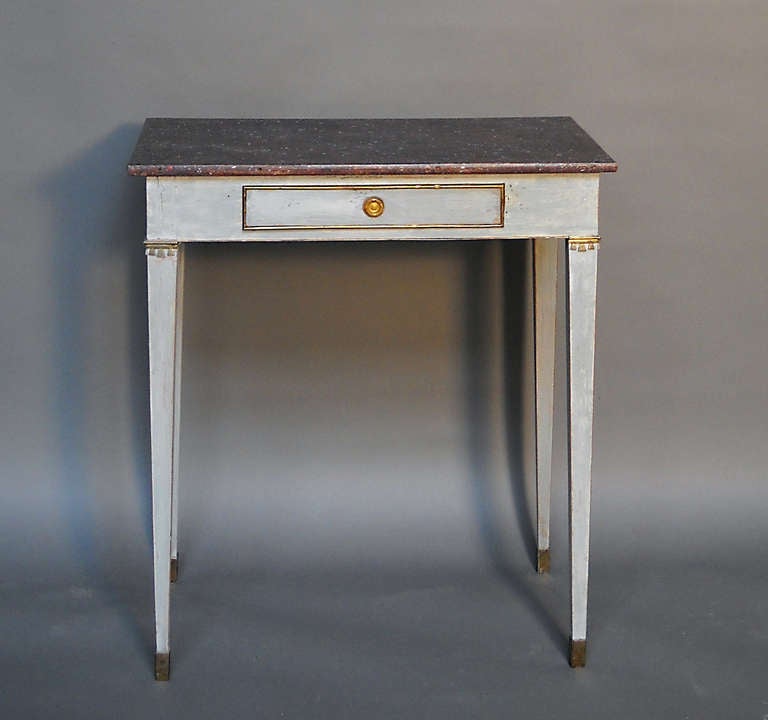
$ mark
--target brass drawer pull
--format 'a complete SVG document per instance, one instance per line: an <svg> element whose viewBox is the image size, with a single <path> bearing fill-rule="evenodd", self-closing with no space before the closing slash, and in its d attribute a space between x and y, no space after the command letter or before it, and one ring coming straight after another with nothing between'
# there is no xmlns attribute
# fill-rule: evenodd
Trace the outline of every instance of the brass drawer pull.
<svg viewBox="0 0 768 720"><path fill-rule="evenodd" d="M366 215L373 218L381 216L384 211L384 203L382 199L378 197L373 196L365 199L363 203L363 209Z"/></svg>

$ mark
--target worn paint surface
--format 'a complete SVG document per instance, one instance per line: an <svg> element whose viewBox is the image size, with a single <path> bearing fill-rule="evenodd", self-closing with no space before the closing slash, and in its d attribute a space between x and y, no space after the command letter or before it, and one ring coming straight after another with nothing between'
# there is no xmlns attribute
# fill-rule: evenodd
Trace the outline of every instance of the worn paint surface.
<svg viewBox="0 0 768 720"><path fill-rule="evenodd" d="M595 324L597 266L598 249L582 250L584 243L571 243L566 253L567 273L568 375L569 469L571 583L571 638L574 642L587 639L587 612L592 449ZM592 243L595 249L600 243Z"/></svg>
<svg viewBox="0 0 768 720"><path fill-rule="evenodd" d="M554 403L555 338L556 321L558 240L553 238L535 238L533 252L535 379L535 412L536 416L535 433L538 572L543 573L549 571L551 480Z"/></svg>
<svg viewBox="0 0 768 720"><path fill-rule="evenodd" d="M568 174L552 175L485 175L469 181L457 176L432 176L443 191L407 189L420 183L419 176L398 177L386 176L304 178L300 176L286 178L220 177L147 177L147 240L153 242L268 241L309 240L504 239L542 237L592 236L597 234L599 175ZM386 208L382 215L372 219L363 212L363 199L372 193L383 197ZM502 223L497 225L500 199L498 191L488 190L479 194L472 186L497 185L504 186ZM258 193L247 191L253 185L275 189ZM267 225L243 227L250 222Z"/></svg>

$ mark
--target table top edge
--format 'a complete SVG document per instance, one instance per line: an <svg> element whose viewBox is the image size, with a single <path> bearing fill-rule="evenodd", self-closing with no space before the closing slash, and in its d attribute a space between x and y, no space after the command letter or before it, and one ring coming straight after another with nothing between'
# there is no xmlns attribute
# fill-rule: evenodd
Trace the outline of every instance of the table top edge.
<svg viewBox="0 0 768 720"><path fill-rule="evenodd" d="M127 167L129 176L206 176L369 175L571 174L616 172L618 163L570 116L531 116L527 117L341 118L146 118Z"/></svg>
<svg viewBox="0 0 768 720"><path fill-rule="evenodd" d="M546 163L465 164L359 165L277 165L273 166L255 165L186 164L170 165L140 164L128 163L127 172L130 176L150 177L192 177L261 176L343 176L432 175L494 175L517 174L592 174L617 172L618 164L614 161L587 163Z"/></svg>

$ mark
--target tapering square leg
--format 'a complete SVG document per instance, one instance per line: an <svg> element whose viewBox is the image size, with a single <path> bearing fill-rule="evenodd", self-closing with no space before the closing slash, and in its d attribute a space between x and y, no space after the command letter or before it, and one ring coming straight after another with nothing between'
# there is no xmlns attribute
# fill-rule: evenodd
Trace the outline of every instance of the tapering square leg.
<svg viewBox="0 0 768 720"><path fill-rule="evenodd" d="M180 468L180 439L182 362L184 289L185 265L185 246L181 243L178 247L176 295L176 310L174 344L174 382L172 468L171 536L170 582L177 582L179 571L178 533Z"/></svg>
<svg viewBox="0 0 768 720"><path fill-rule="evenodd" d="M150 393L151 449L155 618L156 640L155 677L159 680L167 680L169 675L169 617L172 516L172 484L174 464L174 425L176 393L176 328L177 288L179 264L179 248L177 244L148 244L146 248L148 285Z"/></svg>
<svg viewBox="0 0 768 720"><path fill-rule="evenodd" d="M595 323L598 238L572 238L568 240L567 259L568 391L569 449L569 497L571 576L571 625L570 664L574 667L584 666L586 660L587 612L592 446Z"/></svg>
<svg viewBox="0 0 768 720"><path fill-rule="evenodd" d="M534 238L533 244L534 329L535 365L535 398L536 500L537 518L536 531L537 553L537 571L544 574L550 570L550 511L554 393L555 339L558 240L554 238Z"/></svg>

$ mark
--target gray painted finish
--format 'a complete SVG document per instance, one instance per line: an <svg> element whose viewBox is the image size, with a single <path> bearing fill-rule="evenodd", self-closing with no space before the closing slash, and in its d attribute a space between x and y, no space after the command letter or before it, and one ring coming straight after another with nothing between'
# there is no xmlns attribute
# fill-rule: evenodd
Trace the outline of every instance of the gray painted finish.
<svg viewBox="0 0 768 720"><path fill-rule="evenodd" d="M349 229L397 229L405 226L432 229L444 227L467 227L476 229L503 226L505 183L487 183L477 180L464 183L436 184L425 183L422 178L421 182L364 185L360 183L325 186L308 184L295 187L260 185L244 185L242 192L243 229L257 232L267 229L315 228L340 230ZM375 197L382 202L382 214L371 216L365 212L365 201Z"/></svg>
<svg viewBox="0 0 768 720"><path fill-rule="evenodd" d="M178 468L176 440L179 426L177 418L179 393L176 379L180 364L180 350L176 344L179 254L175 249L147 249L149 335L152 499L156 654L170 653L169 633L170 578L172 519L172 488L174 470Z"/></svg>
<svg viewBox="0 0 768 720"><path fill-rule="evenodd" d="M179 476L180 462L181 395L183 328L184 292L186 247L181 243L178 248L176 292L176 308L174 348L174 389L172 465L171 548L170 555L172 560L178 561Z"/></svg>
<svg viewBox="0 0 768 720"><path fill-rule="evenodd" d="M562 243L552 238L537 238L533 240L534 312L535 384L535 448L537 525L536 530L537 549L540 553L550 550L550 505L552 470L552 453L554 402L554 390L558 253Z"/></svg>
<svg viewBox="0 0 768 720"><path fill-rule="evenodd" d="M587 636L587 607L592 449L594 364L596 292L598 250L575 249L572 244L567 251L567 305L566 312L568 332L568 389L570 544L571 564L571 640L585 640Z"/></svg>
<svg viewBox="0 0 768 720"><path fill-rule="evenodd" d="M314 240L466 239L511 239L545 236L595 236L598 231L598 206L599 174L566 174L562 175L487 175L468 178L454 176L316 177L150 177L146 179L147 205L147 240L153 242L202 242ZM450 193L424 192L409 196L407 188L400 192L408 198L397 210L396 217L403 227L376 227L378 221L386 222L388 210L379 218L367 220L357 206L359 228L337 230L340 221L350 221L352 208L333 201L322 187L341 188L342 199L352 197L356 188L363 187L367 190L353 197L361 198L378 185L406 187L419 184L438 184ZM243 189L253 185L278 188L322 188L302 190L316 207L328 202L329 209L315 212L311 219L318 226L305 229L294 228L302 209L296 207L296 193L276 193L268 199L271 229L243 230ZM505 185L504 226L487 226L497 218L498 196L497 191L472 189L472 185ZM411 223L428 218L437 222L444 211L458 228L411 227ZM335 229L322 227L325 221ZM450 188L468 186L466 190ZM409 217L408 207L415 209Z"/></svg>
<svg viewBox="0 0 768 720"><path fill-rule="evenodd" d="M558 232L569 236L568 290L571 529L571 640L585 641L589 528L589 490L591 467L592 380L597 237L578 238L585 217L597 222L597 176L490 176L485 184L461 184L446 176L444 186L422 191L410 183L378 182L376 178L325 178L316 186L305 178L271 179L272 183L252 192L239 178L147 178L147 244L150 297L150 381L152 398L153 502L157 654L165 661L169 652L169 559L178 557L178 493L181 357L181 319L185 243L238 239L235 210L239 210L240 239L253 242L295 239L295 234L303 232L302 240L380 240L389 237L428 239L429 228L410 227L404 223L425 210L418 203L425 202L427 216L438 218L446 207L457 227L447 224L436 237L460 239L471 236L460 220L477 218L483 208L498 217L504 205L503 223L496 229L497 237L511 240L534 236L542 224L556 219ZM552 437L555 314L556 306L557 237L537 237L534 244L536 367L537 548L548 551ZM351 216L350 197L362 215L366 195L375 191L385 207L397 196L395 216L405 229L356 226L350 238L338 224ZM251 192L261 193L266 208L250 209ZM271 224L263 230L249 230L247 224L261 217ZM305 230L294 226L300 217L318 224ZM153 294L173 306L158 311ZM168 679L166 664L155 678Z"/></svg>

